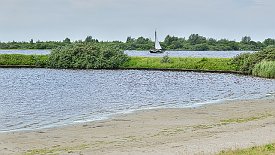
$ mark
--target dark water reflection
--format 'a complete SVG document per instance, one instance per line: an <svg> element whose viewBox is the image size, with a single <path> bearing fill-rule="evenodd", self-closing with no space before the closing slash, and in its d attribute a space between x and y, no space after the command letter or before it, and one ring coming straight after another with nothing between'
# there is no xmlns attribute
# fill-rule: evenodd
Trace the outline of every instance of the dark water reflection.
<svg viewBox="0 0 275 155"><path fill-rule="evenodd" d="M194 73L192 72L173 72L151 71L138 71L130 70L126 71L98 70L61 70L39 69L0 69L0 131L21 130L42 128L95 120L102 119L114 114L128 112L135 110L163 107L167 107L171 108L176 107L192 107L200 105L201 103L214 102L222 100L237 99L251 99L264 97L268 94L275 92L275 80L272 80L227 74Z"/></svg>

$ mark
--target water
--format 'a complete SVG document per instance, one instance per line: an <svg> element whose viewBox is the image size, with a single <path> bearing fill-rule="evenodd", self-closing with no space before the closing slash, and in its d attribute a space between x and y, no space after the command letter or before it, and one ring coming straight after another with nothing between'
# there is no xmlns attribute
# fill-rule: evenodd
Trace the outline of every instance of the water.
<svg viewBox="0 0 275 155"><path fill-rule="evenodd" d="M157 53L151 53L148 51L125 51L125 55L126 54L130 56L150 57L162 57L168 54L168 56L173 57L197 57L214 58L212 57L219 58L232 58L242 53L251 53L255 51L165 51L164 53L160 53L156 54Z"/></svg>
<svg viewBox="0 0 275 155"><path fill-rule="evenodd" d="M50 50L0 50L0 54L18 54L33 55L45 55L50 54Z"/></svg>
<svg viewBox="0 0 275 155"><path fill-rule="evenodd" d="M11 131L36 129L59 126L66 124L70 124L89 121L104 119L114 114L130 112L135 110L155 108L175 108L194 107L206 103L214 103L222 100L263 98L267 96L274 95L275 89L275 80L265 79L227 74L216 74L204 73L182 72L146 71L126 70L62 70L40 69L0 69L0 132Z"/></svg>
<svg viewBox="0 0 275 155"><path fill-rule="evenodd" d="M167 51L163 53L159 54L150 53L149 51L124 51L124 53L130 56L134 56L151 57L162 57L166 55L167 54L172 57L205 57L209 58L213 57L222 58L231 58L239 54L243 53L247 53L247 52L251 53L254 51ZM33 55L31 54L43 55L50 54L50 50L0 50L0 54L20 54Z"/></svg>

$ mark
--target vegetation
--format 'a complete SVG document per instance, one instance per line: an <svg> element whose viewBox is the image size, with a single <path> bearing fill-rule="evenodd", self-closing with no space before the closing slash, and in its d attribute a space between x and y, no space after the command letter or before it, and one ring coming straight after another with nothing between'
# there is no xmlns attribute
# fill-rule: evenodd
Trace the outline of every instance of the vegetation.
<svg viewBox="0 0 275 155"><path fill-rule="evenodd" d="M118 47L112 46L101 46L97 44L91 43L76 43L78 44L73 44L57 48L53 50L49 56L49 60L48 65L51 68L61 68L84 69L106 69L119 68L122 64L128 61L128 56L123 53Z"/></svg>
<svg viewBox="0 0 275 155"><path fill-rule="evenodd" d="M269 145L262 146L258 146L246 149L231 150L225 151L220 152L219 155L270 155L275 153L275 144L267 144Z"/></svg>
<svg viewBox="0 0 275 155"><path fill-rule="evenodd" d="M168 55L168 54L162 57L164 58L161 59L161 63L171 63L172 61Z"/></svg>
<svg viewBox="0 0 275 155"><path fill-rule="evenodd" d="M12 54L0 54L0 65L3 66L26 66L41 67L45 67L47 65L48 57L49 56L43 55L30 55Z"/></svg>
<svg viewBox="0 0 275 155"><path fill-rule="evenodd" d="M257 76L271 78L275 78L275 61L268 61L264 60L264 61L259 62L261 63L256 64L252 71L252 75Z"/></svg>
<svg viewBox="0 0 275 155"><path fill-rule="evenodd" d="M68 46L57 49L50 55L30 55L10 54L6 54L0 55L0 65L4 66L8 65L21 66L47 67L58 68L76 68L80 69L93 68L134 68L163 69L172 69L209 70L228 71L232 71L236 70L236 66L230 62L233 60L226 58L171 58L167 56L167 58L160 58L138 57L133 57L129 58L118 51L114 52L114 53L119 55L114 55L109 49L101 50L97 53L99 47L92 45L74 45L72 48ZM87 48L88 48L88 51L82 51Z"/></svg>
<svg viewBox="0 0 275 155"><path fill-rule="evenodd" d="M252 53L251 54L249 53L242 54L234 58L232 62L234 64L237 66L237 70L241 71L245 73L251 74L259 76L268 77L274 77L274 70L275 52L275 48L267 48L258 52Z"/></svg>
<svg viewBox="0 0 275 155"><path fill-rule="evenodd" d="M198 35L199 34L191 34L187 39L185 38L178 37L167 35L164 41L160 43L164 49L169 50L178 50L201 51L209 51L207 50L219 51L245 50L256 51L263 49L267 47L275 47L275 39L268 38L261 42L252 41L251 37L247 36L243 37L240 42L228 40L229 39L221 39L219 40ZM119 47L123 50L148 50L153 47L154 43L151 39L142 37L138 37L137 39L130 37L126 38L126 42L116 41L98 41L97 39L93 39L92 36L87 36L84 41L80 40L72 42L69 38L66 38L62 41L36 41L36 42L32 39L28 42L14 42L16 41L8 42L0 42L0 49L52 49L56 48L60 46L66 46L70 44L81 43L94 43L102 45L115 45Z"/></svg>
<svg viewBox="0 0 275 155"><path fill-rule="evenodd" d="M236 70L236 66L230 62L232 61L232 60L228 58L169 58L169 63L164 63L162 62L163 58L159 58L139 57L131 57L131 59L123 65L123 68L138 68L159 69L184 69L189 70L187 69L194 70L207 70L228 71L234 71Z"/></svg>

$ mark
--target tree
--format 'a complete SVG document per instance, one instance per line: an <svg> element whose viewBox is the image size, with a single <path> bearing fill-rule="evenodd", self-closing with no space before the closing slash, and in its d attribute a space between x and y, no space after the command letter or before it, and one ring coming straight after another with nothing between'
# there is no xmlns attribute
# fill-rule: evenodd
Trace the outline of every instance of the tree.
<svg viewBox="0 0 275 155"><path fill-rule="evenodd" d="M136 40L135 39L129 36L128 38L127 36L126 43L132 43Z"/></svg>
<svg viewBox="0 0 275 155"><path fill-rule="evenodd" d="M33 44L34 42L32 38L30 41L30 44Z"/></svg>
<svg viewBox="0 0 275 155"><path fill-rule="evenodd" d="M98 42L98 40L97 39L93 39L92 36L87 36L85 40L85 42Z"/></svg>
<svg viewBox="0 0 275 155"><path fill-rule="evenodd" d="M191 34L189 37L188 42L189 42L193 45L197 44L206 43L206 38L197 34Z"/></svg>
<svg viewBox="0 0 275 155"><path fill-rule="evenodd" d="M71 43L71 40L68 38L66 38L62 41L65 43Z"/></svg>
<svg viewBox="0 0 275 155"><path fill-rule="evenodd" d="M275 39L267 38L269 39L265 39L263 42L264 45L266 46L275 45Z"/></svg>
<svg viewBox="0 0 275 155"><path fill-rule="evenodd" d="M249 44L251 41L251 37L247 36L246 36L242 38L241 43L245 44Z"/></svg>

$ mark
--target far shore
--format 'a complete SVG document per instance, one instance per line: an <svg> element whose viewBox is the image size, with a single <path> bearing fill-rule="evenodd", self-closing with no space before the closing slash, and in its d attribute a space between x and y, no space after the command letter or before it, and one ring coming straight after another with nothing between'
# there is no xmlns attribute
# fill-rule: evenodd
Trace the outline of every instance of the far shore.
<svg viewBox="0 0 275 155"><path fill-rule="evenodd" d="M4 133L0 133L0 154L25 154L29 155L36 154L116 154L118 155L125 154L216 154L223 150L244 148L271 143L275 143L275 98L270 99L237 101L227 101L224 103L205 105L197 108L177 109L157 109L140 111L130 114L115 116L107 120L87 123L79 124L56 128L31 131L14 132Z"/></svg>

